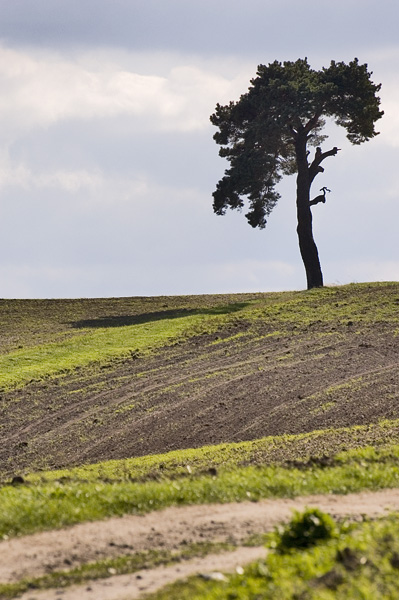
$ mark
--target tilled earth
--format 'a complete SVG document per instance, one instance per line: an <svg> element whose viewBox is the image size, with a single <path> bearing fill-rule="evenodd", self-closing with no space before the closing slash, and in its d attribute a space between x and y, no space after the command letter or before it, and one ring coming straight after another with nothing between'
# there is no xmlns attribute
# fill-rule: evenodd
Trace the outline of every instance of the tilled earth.
<svg viewBox="0 0 399 600"><path fill-rule="evenodd" d="M2 394L0 409L1 428L0 469L3 477L43 468L55 468L110 459L144 455L225 442L249 440L271 435L293 433L371 423L399 417L399 339L388 322L357 327L351 321L330 326L317 321L300 330L291 324L278 331L268 322L253 324L237 321L216 334L204 334L162 349L150 357L141 358L133 355L129 359L67 374L42 382L32 382L21 389Z"/></svg>
<svg viewBox="0 0 399 600"><path fill-rule="evenodd" d="M330 447L304 447L305 458L334 454L334 437L340 437L340 448L372 443L375 427L338 434L337 428L375 423L399 418L399 345L396 312L399 301L399 287L387 284L388 302L383 287L377 288L371 313L379 318L370 318L366 303L360 303L356 318L317 318L318 305L313 317L297 323L286 313L269 319L234 318L217 333L197 335L156 351L150 357L134 353L129 358L86 367L0 394L0 480L33 471L157 453L212 444L255 439L270 435L300 433L331 428L331 436L323 435L323 443ZM373 517L399 508L398 490L384 490L378 493L215 506L173 508L141 517L128 516L99 523L84 524L61 531L48 532L0 542L0 582L13 582L96 560L156 548L176 549L189 542L231 540L238 544L252 533L266 531L291 515L292 509L314 504L336 516L366 514ZM0 324L1 352L20 347L25 326L33 327L29 335L33 343L47 343L52 334L70 335L65 326L65 310L69 307L73 315L81 304L82 318L75 323L76 327L92 327L93 304L98 307L97 327L127 326L148 317L147 313L122 316L123 302L105 301L31 304L32 310L23 323L20 318L29 304L9 303L1 308L6 316ZM211 569L231 569L257 557L239 546L235 553L126 576L117 576L73 589L29 592L23 598L56 598L61 591L64 598L132 599L185 575ZM289 462L299 457L300 444L296 445L295 455L290 456L288 442L273 449L273 462ZM378 427L378 442L399 440L399 426L390 423L389 428ZM377 314L384 302L394 309L389 320ZM350 293L343 289L335 306L351 301ZM217 298L215 302L236 302L242 298ZM147 299L149 315L153 314L154 299ZM265 549L252 549L261 558ZM164 318L173 318L173 311L167 310ZM167 302L159 299L160 309ZM39 323L35 310L43 320Z"/></svg>

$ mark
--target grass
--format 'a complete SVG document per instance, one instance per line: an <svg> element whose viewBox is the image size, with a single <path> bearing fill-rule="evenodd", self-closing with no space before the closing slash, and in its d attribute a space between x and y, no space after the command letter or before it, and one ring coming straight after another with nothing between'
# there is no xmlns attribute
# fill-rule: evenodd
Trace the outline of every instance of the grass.
<svg viewBox="0 0 399 600"><path fill-rule="evenodd" d="M33 380L38 380L88 366L93 363L103 363L118 359L147 354L156 349L199 332L209 332L218 329L228 318L230 314L241 309L241 305L233 304L228 306L185 314L181 311L163 318L148 318L145 323L138 322L132 325L97 327L93 330L87 327L75 332L62 340L16 350L0 356L0 388L5 390L19 387Z"/></svg>
<svg viewBox="0 0 399 600"><path fill-rule="evenodd" d="M6 390L22 386L29 382L86 367L94 363L108 363L116 359L128 358L132 353L141 355L188 337L221 330L238 319L245 320L249 325L248 335L257 335L256 323L269 324L271 335L280 330L296 328L303 332L315 322L344 327L349 325L362 328L373 323L388 323L395 328L399 322L399 286L395 283L374 283L313 290L309 292L146 298L81 300L0 301L0 389ZM231 340L238 340L243 334L229 336Z"/></svg>
<svg viewBox="0 0 399 600"><path fill-rule="evenodd" d="M318 493L330 493L343 494L367 489L374 490L399 486L399 445L378 448L369 447L340 453L326 465L322 462L311 462L289 468L276 465L239 467L230 465L221 469L215 474L191 474L186 468L187 476L176 478L164 477L157 481L148 480L141 482L126 480L109 481L100 478L85 481L61 478L57 480L18 486L4 486L0 490L0 502L2 509L0 516L0 536L6 538L48 529L54 529L86 521L92 521L125 514L140 514L174 505L204 504L213 502L220 503L249 500L256 501L262 498L290 497Z"/></svg>
<svg viewBox="0 0 399 600"><path fill-rule="evenodd" d="M303 550L295 548L287 552L272 551L278 546L279 538L278 533L270 545L271 550L266 559L249 565L241 572L226 576L222 582L209 581L196 577L167 586L162 591L148 596L148 600L246 600L250 599L309 600L344 600L350 599L375 600L395 600L398 596L399 541L399 524L398 515L394 514L382 519L355 524L343 523L336 527L335 533L330 540L322 542Z"/></svg>
<svg viewBox="0 0 399 600"><path fill-rule="evenodd" d="M103 481L107 482L130 481L142 482L148 479L175 478L191 475L201 475L212 469L230 469L251 465L263 466L272 465L305 465L310 461L325 461L326 456L330 458L335 455L334 461L340 461L340 452L344 451L343 456L350 457L351 453L345 451L354 448L357 457L363 454L360 447L368 446L389 448L393 444L399 444L399 419L395 420L385 420L375 424L361 425L344 428L322 430L293 435L270 436L256 440L206 446L199 448L177 450L166 453L119 460L113 460L66 469L39 472L26 475L27 482L34 484L43 484L60 481L68 482L90 482ZM381 457L384 452L380 449Z"/></svg>
<svg viewBox="0 0 399 600"><path fill-rule="evenodd" d="M26 484L18 486L4 485L0 488L0 537L6 538L124 514L140 514L169 506L251 500L331 492L339 494L399 486L399 419L374 424L272 437L246 442L175 451L164 454L79 466L75 468L24 475ZM289 336L313 337L313 324L318 324L317 336L324 339L349 335L362 342L362 335L379 323L395 337L399 328L399 283L354 285L301 292L261 294L83 300L35 301L0 301L0 390L21 389L32 380L75 375L81 389L90 379L90 366L108 365L112 374L113 365L132 356L144 357L165 346L206 334L216 334L207 343L221 352L233 341L239 349L253 340ZM196 578L172 588L156 598L205 598L211 599L268 598L396 598L393 585L395 569L399 568L398 527L393 517L374 524L366 523L349 529L342 526L334 539L310 549L282 554L273 551L266 561L249 567L243 575L234 575L222 584L200 581ZM179 553L155 552L109 560L5 587L0 585L0 597L12 597L27 589L61 586L160 564L200 555L212 547L189 547ZM355 378L348 382L340 383L310 397L317 405L311 407L314 413L332 410L337 394L375 380ZM19 409L24 420L29 397L18 393L12 410ZM345 547L355 555L353 571L345 565ZM293 351L273 359L291 360ZM116 409L122 412L134 406L130 404ZM11 410L4 399L2 409Z"/></svg>

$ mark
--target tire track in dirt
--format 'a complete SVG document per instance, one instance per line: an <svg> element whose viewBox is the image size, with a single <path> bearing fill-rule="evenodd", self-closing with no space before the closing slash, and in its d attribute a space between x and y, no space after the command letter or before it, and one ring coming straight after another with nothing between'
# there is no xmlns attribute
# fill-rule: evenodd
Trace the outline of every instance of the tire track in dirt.
<svg viewBox="0 0 399 600"><path fill-rule="evenodd" d="M132 399L161 391L165 388L165 378L163 373L157 373L160 382L153 383L154 372L150 372L147 378L139 378L133 374L130 382L112 389L113 395L107 390L83 399L57 410L56 419L63 424L56 429L67 429L74 423L81 422L83 412L87 418L98 413L99 405L104 398L108 411L125 404L127 396ZM242 359L233 363L224 357L220 364L209 360L209 356L203 357L207 364L202 368L197 368L202 356L193 358L181 365L168 365L163 369L180 369L177 375L167 375L167 387L182 386L189 383L194 371L197 379L205 379L216 371L223 371L227 374L231 371L241 367L250 366L258 362L260 358ZM37 419L14 433L3 435L3 445L28 435L32 431L38 432L44 424L47 430L53 415L46 414L45 416ZM252 356L253 349L247 351L247 356ZM239 377L246 376L243 372ZM214 366L209 366L211 361ZM228 380L234 381L234 378Z"/></svg>
<svg viewBox="0 0 399 600"><path fill-rule="evenodd" d="M116 576L110 578L92 581L83 585L57 590L48 590L40 592L29 592L20 596L20 600L55 600L60 597L54 594L60 593L62 600L134 600L155 592L176 581L195 575L201 575L206 578L216 574L220 576L222 572L232 572L245 564L266 558L267 550L263 547L240 547L236 551L215 555L209 555L205 557L183 562L176 565L164 566L154 569L141 570L133 574ZM215 561L217 565L217 571L215 574Z"/></svg>
<svg viewBox="0 0 399 600"><path fill-rule="evenodd" d="M382 385L376 402L374 388L364 394L352 389L336 394L337 400L346 402L341 413L332 406L328 412L312 413L322 396L316 401L313 396L362 376L397 371L399 346L391 331L375 328L360 336L344 327L334 330L312 327L297 336L294 329L270 336L271 327L267 323L254 332L249 332L247 327L213 335L200 336L161 350L151 357L133 358L96 371L80 380L79 375L32 386L20 394L4 396L5 405L0 454L0 468L10 476L34 469L60 468L81 463L137 456L231 441L237 442L272 435L303 433L316 429L374 423L383 418L393 419L399 417L398 406L390 400L399 389L395 382ZM27 406L25 411L10 409L13 399ZM238 342L222 336L243 333ZM106 387L90 390L90 385Z"/></svg>
<svg viewBox="0 0 399 600"><path fill-rule="evenodd" d="M76 418L68 419L69 415L75 415L77 411L84 412L86 416L90 416L98 411L98 406L85 412L85 407L90 407L95 403L101 402L102 398L106 400L107 407L114 408L125 403L127 394L130 398L137 398L144 394L160 391L165 387L165 378L161 372L157 373L158 377L162 381L148 384L148 378L153 378L155 373L150 372L147 379L139 377L133 373L130 382L116 387L111 386L113 392L113 396L117 395L116 399L111 398L108 390L89 396L61 409L57 409L57 419L65 423L67 427L72 423L81 420L80 413ZM224 370L227 372L244 365L251 365L256 360L242 360L232 363L227 360L223 361L227 364L210 367L207 366L199 370L197 364L201 357L195 357L188 361L184 361L184 365L179 364L167 366L163 368L167 370L174 368L180 368L179 374L173 376L167 375L167 386L172 387L175 385L185 385L193 376L192 374L194 370L197 378L203 378L217 370ZM27 434L34 429L39 430L42 424L48 424L51 419L51 415L47 415L38 419L14 433L3 436L3 442L8 442ZM209 365L209 356L203 357ZM186 374L182 375L182 365ZM252 352L248 352L249 357Z"/></svg>
<svg viewBox="0 0 399 600"><path fill-rule="evenodd" d="M62 409L57 410L57 417L63 420L78 409L84 410L86 406L90 406L105 397L109 406L117 405L123 402L127 394L131 397L138 397L142 394L162 390L165 386L165 377L161 370L179 369L179 373L173 376L167 375L168 386L183 385L195 374L200 380L217 370L230 371L241 367L254 365L262 362L262 354L265 350L264 343L254 344L250 338L247 343L250 347L243 349L241 344L239 351L240 360L232 362L230 358L223 355L223 350L207 348L208 352L192 358L181 363L170 364L159 367L159 372L149 371L148 375L151 379L158 375L161 381L157 383L146 384L146 379L137 378L137 373L132 373L132 381L120 386L111 386L118 396L122 395L122 400L118 399L114 400L110 399L108 390L90 396ZM46 415L22 429L18 433L6 435L3 439L7 441L14 439L21 434L25 434L44 423L48 423L50 415ZM276 342L274 351L276 355L281 354L281 348ZM271 364L269 368L265 366L264 370L271 370L276 367ZM273 350L269 346L268 355L274 355ZM205 367L199 367L198 363L206 361ZM314 352L314 341L308 343ZM294 346L303 348L304 344L302 342ZM129 363L129 359L121 362ZM129 392L133 387L134 393ZM96 412L94 408L91 412ZM157 360L158 356L153 358Z"/></svg>
<svg viewBox="0 0 399 600"><path fill-rule="evenodd" d="M302 510L308 506L315 506L337 518L361 518L364 514L371 518L382 516L389 511L399 510L399 489L389 489L376 492L366 492L344 495L319 495L289 499L266 500L255 503L249 502L215 505L172 507L142 516L126 516L105 521L80 524L63 530L46 532L0 542L0 579L2 583L15 582L25 577L36 577L49 572L63 570L68 563L72 567L102 559L150 549L176 549L188 543L203 541L233 541L238 545L251 534L271 531L277 524L289 520L293 510ZM63 598L84 599L84 591L89 587L91 592L87 597L110 600L133 599L148 591L145 581L137 580L137 574L130 576L115 576L97 583L92 582L63 591ZM231 567L246 561L246 548L241 555L240 548L235 552L210 557L211 570L223 570L224 558L230 554ZM146 581L164 585L164 567L146 571ZM42 600L55 597L53 592L29 592L22 598ZM201 560L193 559L189 564L192 573L208 569ZM185 574L174 567L170 572L176 580ZM135 578L138 584L137 594L133 595L130 585ZM107 594L101 597L101 590L106 590Z"/></svg>
<svg viewBox="0 0 399 600"><path fill-rule="evenodd" d="M92 407L102 399L106 399L107 409L111 410L126 403L126 394L130 400L165 389L165 381L148 385L138 380L140 385L136 386L137 380L133 377L134 381L118 388L118 395L123 394L122 399L112 399L108 390L80 401L73 405L57 411L57 420L62 421L62 426L57 429L67 429L73 424L81 421L83 411L86 418L98 414L99 406ZM197 400L206 394L215 392L226 385L226 380L203 383L205 379L220 370L222 378L233 370L248 367L248 370L244 370L235 376L228 378L229 385L246 377L253 374L252 366L256 366L261 362L259 358L248 360L241 360L233 363L229 362L214 365L195 370L195 378L201 381L201 389L191 395L191 401ZM347 378L330 381L327 385L343 385L358 377L363 377L397 368L399 363L395 362L390 364L370 369L356 372ZM3 437L3 443L10 442L28 434L33 430L39 430L42 424L48 425L51 417L46 415L14 433ZM191 383L192 373L180 373L176 376L168 378L168 387L178 386L180 387ZM299 365L303 366L308 362L315 362L314 356L307 359L291 360L288 368L294 368ZM272 373L276 368L274 364L268 366L262 365L263 374ZM177 408L183 403L177 396L174 405L170 404L168 409ZM326 382L323 383L321 392L326 386ZM91 445L91 449L95 448L95 443ZM132 388L136 390L131 393ZM90 410L85 410L87 406Z"/></svg>

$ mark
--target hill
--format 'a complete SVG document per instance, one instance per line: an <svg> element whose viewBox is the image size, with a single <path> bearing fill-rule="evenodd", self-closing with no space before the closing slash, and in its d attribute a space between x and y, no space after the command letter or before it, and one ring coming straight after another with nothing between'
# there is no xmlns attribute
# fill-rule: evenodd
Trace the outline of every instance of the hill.
<svg viewBox="0 0 399 600"><path fill-rule="evenodd" d="M61 300L0 300L0 404L1 424L0 475L3 480L12 474L41 469L51 469L220 443L253 440L271 435L294 434L386 422L390 426L361 430L358 435L340 433L340 448L372 443L373 437L399 439L399 426L393 421L399 418L399 337L399 283L377 283L324 288L307 292L171 297ZM335 435L331 434L315 454L327 453L334 445Z"/></svg>
<svg viewBox="0 0 399 600"><path fill-rule="evenodd" d="M38 597L46 600L60 594L70 599L93 596L117 600L129 590L130 598L139 598L151 589L161 589L153 598L229 598L261 593L264 598L349 598L361 592L363 598L396 598L399 549L397 515L399 482L398 339L399 283L380 283L318 289L311 292L148 298L0 301L0 422L2 441L0 452L0 599ZM217 580L196 576L203 569L236 570L230 575L216 572ZM309 508L286 522L292 507ZM184 573L194 575L186 581L177 581ZM166 572L172 585L164 589ZM280 529L272 533L273 524L280 523ZM244 569L241 565L259 559Z"/></svg>

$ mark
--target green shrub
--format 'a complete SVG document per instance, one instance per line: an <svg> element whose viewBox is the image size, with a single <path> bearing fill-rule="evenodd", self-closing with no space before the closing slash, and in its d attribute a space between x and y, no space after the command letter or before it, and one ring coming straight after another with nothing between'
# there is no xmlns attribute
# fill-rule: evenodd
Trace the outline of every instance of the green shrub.
<svg viewBox="0 0 399 600"><path fill-rule="evenodd" d="M279 535L279 539L277 544L277 548L280 552L284 552L290 549L307 548L316 544L322 540L324 541L330 539L336 535L336 526L333 518L329 515L316 508L311 508L301 512L296 512L291 520Z"/></svg>

